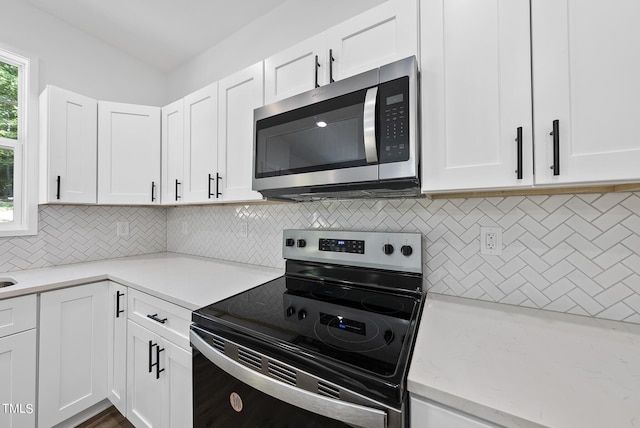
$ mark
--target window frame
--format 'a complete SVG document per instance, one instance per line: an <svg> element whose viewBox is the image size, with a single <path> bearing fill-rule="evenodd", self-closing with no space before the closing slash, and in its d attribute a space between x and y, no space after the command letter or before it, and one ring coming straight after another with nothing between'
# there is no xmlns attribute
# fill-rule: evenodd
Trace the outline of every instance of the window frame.
<svg viewBox="0 0 640 428"><path fill-rule="evenodd" d="M0 223L0 237L36 235L38 231L38 118L38 59L6 45L0 44L0 61L18 67L18 136L16 140L0 138L0 147L14 149L14 216L13 221Z"/></svg>

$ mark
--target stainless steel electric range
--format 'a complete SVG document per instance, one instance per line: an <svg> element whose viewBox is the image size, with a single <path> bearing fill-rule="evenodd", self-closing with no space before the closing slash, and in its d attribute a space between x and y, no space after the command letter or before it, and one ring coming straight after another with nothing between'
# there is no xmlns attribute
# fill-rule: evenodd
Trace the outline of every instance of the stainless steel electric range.
<svg viewBox="0 0 640 428"><path fill-rule="evenodd" d="M416 233L352 232L328 230L285 230L283 234L283 255L286 260L286 275L194 312L190 338L193 349L193 375L194 427L260 427L327 427L399 428L407 426L407 402L406 379L414 341L425 295L422 290L422 254L421 235Z"/></svg>

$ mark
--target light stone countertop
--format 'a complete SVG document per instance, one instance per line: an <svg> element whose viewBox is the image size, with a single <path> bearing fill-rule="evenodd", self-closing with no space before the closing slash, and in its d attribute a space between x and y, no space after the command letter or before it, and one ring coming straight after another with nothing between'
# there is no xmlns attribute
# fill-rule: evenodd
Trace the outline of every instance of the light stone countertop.
<svg viewBox="0 0 640 428"><path fill-rule="evenodd" d="M14 278L18 284L0 289L0 299L41 292L104 280L110 280L136 289L192 310L211 304L283 275L284 270L173 253L158 253L148 255L81 263L14 272L0 273L0 281L4 278Z"/></svg>
<svg viewBox="0 0 640 428"><path fill-rule="evenodd" d="M434 294L428 294L420 325L408 379L408 391L458 410L507 427L602 428L640 427L640 325L598 319Z"/></svg>

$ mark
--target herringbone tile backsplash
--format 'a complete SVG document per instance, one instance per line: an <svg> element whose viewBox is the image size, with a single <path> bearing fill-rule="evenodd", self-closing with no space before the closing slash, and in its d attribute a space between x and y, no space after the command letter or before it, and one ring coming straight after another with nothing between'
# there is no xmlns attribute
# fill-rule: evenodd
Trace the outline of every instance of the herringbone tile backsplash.
<svg viewBox="0 0 640 428"><path fill-rule="evenodd" d="M275 267L283 267L281 252L282 230L288 228L311 228L419 232L423 234L423 252L425 287L432 292L636 323L640 323L640 193L609 193L599 194L480 198L437 200L352 201L236 206L181 207L169 209L167 216L167 250L177 252ZM481 225L503 228L503 256L480 255L479 233ZM240 222L248 222L248 238L239 238Z"/></svg>
<svg viewBox="0 0 640 428"><path fill-rule="evenodd" d="M39 206L39 232L34 236L0 238L0 272L4 272L89 261L160 252L166 251L166 210L153 208L131 207L67 206ZM129 221L129 237L116 237L116 225L118 221Z"/></svg>

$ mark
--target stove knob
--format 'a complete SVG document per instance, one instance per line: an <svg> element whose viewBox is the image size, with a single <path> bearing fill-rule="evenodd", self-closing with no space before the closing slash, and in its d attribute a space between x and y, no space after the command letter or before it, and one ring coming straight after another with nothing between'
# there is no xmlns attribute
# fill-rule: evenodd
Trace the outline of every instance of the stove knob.
<svg viewBox="0 0 640 428"><path fill-rule="evenodd" d="M306 246L306 241L303 239L298 239L297 242L297 247L302 248Z"/></svg>
<svg viewBox="0 0 640 428"><path fill-rule="evenodd" d="M304 310L300 310L298 313L298 319L301 320L305 319L307 315L306 311Z"/></svg>
<svg viewBox="0 0 640 428"><path fill-rule="evenodd" d="M389 244L385 244L384 246L383 244L383 250L384 254L389 255L393 254L394 250L394 249L393 245Z"/></svg>
<svg viewBox="0 0 640 428"><path fill-rule="evenodd" d="M403 245L400 250L402 254L402 255L407 256L407 257L411 255L413 251L411 246L407 245Z"/></svg>
<svg viewBox="0 0 640 428"><path fill-rule="evenodd" d="M285 241L285 246L288 247L293 247L295 244L295 240L291 238L287 238Z"/></svg>
<svg viewBox="0 0 640 428"><path fill-rule="evenodd" d="M291 306L287 308L286 313L287 317L291 317L295 312L295 308Z"/></svg>
<svg viewBox="0 0 640 428"><path fill-rule="evenodd" d="M393 341L394 337L394 335L392 331L391 330L387 330L386 332L385 330L384 336L383 336L386 343L389 344Z"/></svg>

